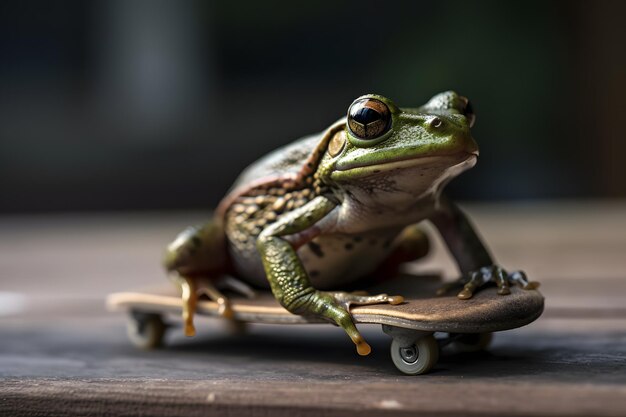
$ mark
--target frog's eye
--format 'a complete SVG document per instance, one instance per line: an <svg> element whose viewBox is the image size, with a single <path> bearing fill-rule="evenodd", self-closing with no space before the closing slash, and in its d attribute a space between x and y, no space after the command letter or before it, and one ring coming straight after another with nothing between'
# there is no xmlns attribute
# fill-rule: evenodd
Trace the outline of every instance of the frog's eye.
<svg viewBox="0 0 626 417"><path fill-rule="evenodd" d="M462 113L465 115L468 121L470 128L475 124L476 116L471 103L466 97L461 96L460 98L464 105Z"/></svg>
<svg viewBox="0 0 626 417"><path fill-rule="evenodd" d="M390 109L386 104L379 100L371 98L363 98L355 101L349 108L347 119L349 129L352 134L359 139L368 140L376 139L388 132L391 126L392 118Z"/></svg>

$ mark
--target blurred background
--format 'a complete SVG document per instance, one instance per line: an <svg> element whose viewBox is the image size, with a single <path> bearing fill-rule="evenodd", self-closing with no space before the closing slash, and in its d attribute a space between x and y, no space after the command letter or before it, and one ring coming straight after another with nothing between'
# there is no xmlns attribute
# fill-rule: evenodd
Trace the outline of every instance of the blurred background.
<svg viewBox="0 0 626 417"><path fill-rule="evenodd" d="M368 2L364 1L264 2L143 0L61 1L3 1L0 6L0 211L7 213L66 211L208 209L217 203L240 171L264 153L304 135L319 131L343 115L354 97L370 92L386 95L402 106L418 106L440 91L454 89L472 99L478 118L473 132L482 149L478 166L451 183L450 193L464 200L514 200L626 196L625 140L626 88L626 3L615 1L510 1Z"/></svg>
<svg viewBox="0 0 626 417"><path fill-rule="evenodd" d="M417 409L437 414L467 413L554 415L623 415L626 380L626 94L626 1L416 1L362 1L2 0L0 4L0 415L50 414L55 407L67 407L62 415L100 410L122 389L132 413L150 414L147 405L172 403L169 415L187 410L181 404L205 407L218 388L216 408L198 408L202 414L248 397L277 404L301 391L303 405L350 379L358 382L336 405L338 410L370 414L410 412L399 393L414 399ZM447 189L469 214L499 264L511 271L521 269L540 284L547 303L542 318L528 327L497 335L492 353L465 360L443 356L432 386L436 393L445 382L447 398L466 398L469 391L489 401L439 401L440 395L413 396L407 392L428 392L428 379L399 380L388 359L388 337L373 328L365 336L374 345L373 362L359 361L340 329L325 327L319 331L252 327L250 335L231 339L224 323L198 318L199 338L186 341L180 329L171 331L166 350L146 354L135 351L124 334L124 315L105 311L105 296L115 291L160 286L174 290L160 262L165 247L184 227L204 222L243 168L269 151L305 135L321 131L345 114L353 99L368 92L385 95L406 108L424 104L433 94L452 89L470 98L478 116L473 133L482 150L477 166L455 179ZM458 269L438 233L430 233L433 251L428 258L410 267L417 279L401 283L419 288L422 276L460 277ZM13 413L2 410L12 392L20 398ZM261 387L288 386L280 398ZM370 408L374 390L387 399ZM249 389L239 385L251 376L257 378ZM154 390L164 382L175 388ZM516 395L502 395L504 387Z"/></svg>

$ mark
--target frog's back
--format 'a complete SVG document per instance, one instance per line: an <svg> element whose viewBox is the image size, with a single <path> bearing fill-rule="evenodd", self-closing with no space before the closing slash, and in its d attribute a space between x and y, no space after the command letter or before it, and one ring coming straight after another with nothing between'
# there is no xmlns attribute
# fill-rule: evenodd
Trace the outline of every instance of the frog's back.
<svg viewBox="0 0 626 417"><path fill-rule="evenodd" d="M304 163L320 142L323 133L319 133L304 137L275 150L253 163L242 172L235 182L232 189L233 191L251 184L263 182L265 180L270 181L287 176L296 175L301 170Z"/></svg>

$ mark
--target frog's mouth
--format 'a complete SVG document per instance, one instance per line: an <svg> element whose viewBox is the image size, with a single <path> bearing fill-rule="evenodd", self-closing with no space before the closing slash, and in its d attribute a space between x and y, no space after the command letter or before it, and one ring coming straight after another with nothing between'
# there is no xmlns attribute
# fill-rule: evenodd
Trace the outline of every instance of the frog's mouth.
<svg viewBox="0 0 626 417"><path fill-rule="evenodd" d="M385 173L398 170L403 170L408 168L429 167L440 166L446 168L451 168L458 165L463 165L463 168L469 169L476 163L479 152L476 148L475 150L452 153L453 154L441 154L413 156L400 157L388 160L381 163L372 163L368 161L361 161L357 160L337 164L334 171L330 177L334 180L351 179L357 177L363 177Z"/></svg>

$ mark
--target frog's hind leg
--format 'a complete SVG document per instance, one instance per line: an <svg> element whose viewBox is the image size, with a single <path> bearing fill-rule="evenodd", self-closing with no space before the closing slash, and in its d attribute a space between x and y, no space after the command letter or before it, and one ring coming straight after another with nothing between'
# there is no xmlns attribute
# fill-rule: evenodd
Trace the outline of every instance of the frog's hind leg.
<svg viewBox="0 0 626 417"><path fill-rule="evenodd" d="M196 309L199 289L220 304L220 314L226 315L231 311L228 305L226 297L216 290L213 284L214 280L223 275L226 265L226 255L225 236L222 223L218 221L212 220L199 227L191 227L186 229L178 235L174 241L168 245L163 261L164 266L172 280L180 287L182 295L183 318L185 325L185 335L192 337L195 333L193 319ZM204 286L198 285L204 282Z"/></svg>
<svg viewBox="0 0 626 417"><path fill-rule="evenodd" d="M201 281L201 285L197 290L198 294L202 293L208 296L211 300L215 301L218 305L218 312L219 316L227 319L233 318L234 314L231 304L228 298L217 289L210 280L206 279Z"/></svg>
<svg viewBox="0 0 626 417"><path fill-rule="evenodd" d="M198 296L203 293L218 304L218 313L221 317L231 319L234 314L229 299L218 290L209 279L201 279L200 278L177 275L173 275L173 280L180 286L182 302L182 314L184 325L184 332L186 336L194 336L196 332L193 320L197 308Z"/></svg>
<svg viewBox="0 0 626 417"><path fill-rule="evenodd" d="M196 332L193 320L197 305L197 298L198 298L196 290L197 288L195 280L191 277L187 277L176 274L172 276L173 281L179 285L181 290L182 304L182 315L184 323L184 334L187 336L194 336Z"/></svg>

